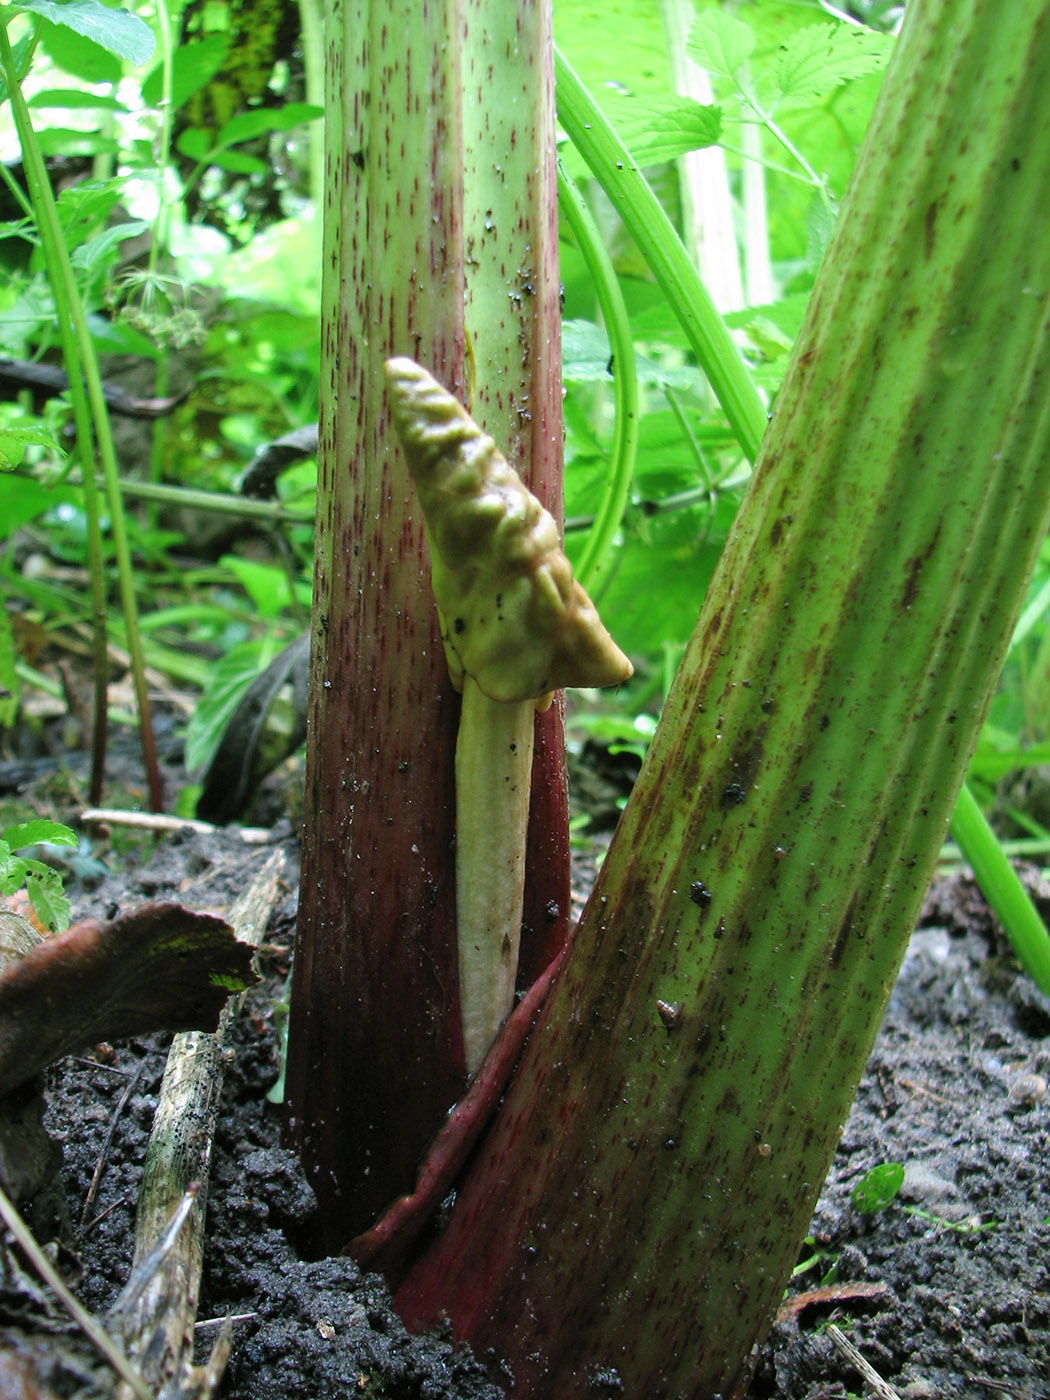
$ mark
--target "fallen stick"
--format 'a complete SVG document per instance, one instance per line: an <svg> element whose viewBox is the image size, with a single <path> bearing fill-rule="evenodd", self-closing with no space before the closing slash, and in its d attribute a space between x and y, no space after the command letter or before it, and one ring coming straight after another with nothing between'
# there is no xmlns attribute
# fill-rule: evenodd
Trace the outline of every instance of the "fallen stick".
<svg viewBox="0 0 1050 1400"><path fill-rule="evenodd" d="M194 818L185 818L166 814L131 810L100 808L88 808L81 812L81 820L86 824L102 824L157 831L186 831L202 834L209 834L228 829ZM273 838L268 828L244 827L235 829L246 844L265 844Z"/></svg>
<svg viewBox="0 0 1050 1400"><path fill-rule="evenodd" d="M158 1100L140 1188L134 1255L129 1283L109 1314L121 1326L126 1352L147 1382L162 1395L205 1396L212 1394L221 1376L220 1357L199 1370L193 1366L193 1335L202 1269L205 1211L212 1139L222 1086L224 1045L243 997L227 1003L215 1033L191 1032L177 1034L172 1042ZM277 897L284 854L277 850L227 916L240 941L259 946ZM228 1349L228 1329L216 1345Z"/></svg>
<svg viewBox="0 0 1050 1400"><path fill-rule="evenodd" d="M898 1392L884 1380L866 1360L855 1346L835 1324L829 1324L826 1330L828 1337L839 1352L863 1378L867 1384L881 1400L901 1400Z"/></svg>

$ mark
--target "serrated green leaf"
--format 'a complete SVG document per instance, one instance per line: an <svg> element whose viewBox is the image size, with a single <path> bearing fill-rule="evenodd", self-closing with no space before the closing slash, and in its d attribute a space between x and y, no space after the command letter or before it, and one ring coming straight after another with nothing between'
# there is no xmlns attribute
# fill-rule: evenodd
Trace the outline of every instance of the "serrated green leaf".
<svg viewBox="0 0 1050 1400"><path fill-rule="evenodd" d="M197 42L181 45L173 53L171 102L174 108L178 109L211 80L222 67L228 48L228 37L224 34L214 34ZM152 106L158 105L163 96L163 64L158 64L152 69L143 82L141 90L143 101Z"/></svg>
<svg viewBox="0 0 1050 1400"><path fill-rule="evenodd" d="M23 823L11 825L3 829L3 839L13 852L41 843L63 846L75 847L79 846L79 838L68 826L46 819L38 819Z"/></svg>
<svg viewBox="0 0 1050 1400"><path fill-rule="evenodd" d="M106 153L115 154L119 148L115 139L108 137L97 131L83 131L75 128L46 126L37 132L37 140L43 155L57 158L90 157Z"/></svg>
<svg viewBox="0 0 1050 1400"><path fill-rule="evenodd" d="M71 915L70 901L64 892L60 875L46 866L45 873L31 875L26 881L26 890L35 913L41 925L52 933L62 932L69 926Z"/></svg>
<svg viewBox="0 0 1050 1400"><path fill-rule="evenodd" d="M709 73L733 79L747 61L755 48L756 38L750 26L720 9L708 9L698 16L691 27L686 47L690 57Z"/></svg>
<svg viewBox="0 0 1050 1400"><path fill-rule="evenodd" d="M153 33L139 17L121 9L112 9L98 0L20 0L19 8L35 13L57 25L63 26L97 44L109 52L135 65L146 62L152 55L155 45Z"/></svg>
<svg viewBox="0 0 1050 1400"><path fill-rule="evenodd" d="M722 132L722 114L720 106L704 105L692 99L680 97L643 101L625 100L616 117L616 128L639 166L657 164L672 160L685 153L717 144Z"/></svg>
<svg viewBox="0 0 1050 1400"><path fill-rule="evenodd" d="M287 131L304 122L311 121L323 116L323 108L303 103L291 103L276 109L256 109L240 113L229 121L220 131L215 143L217 148L223 148L250 140L273 131Z"/></svg>
<svg viewBox="0 0 1050 1400"><path fill-rule="evenodd" d="M841 85L884 68L892 51L894 40L890 36L852 25L816 23L799 30L781 46L767 76L772 86L772 109L778 113L815 105Z"/></svg>

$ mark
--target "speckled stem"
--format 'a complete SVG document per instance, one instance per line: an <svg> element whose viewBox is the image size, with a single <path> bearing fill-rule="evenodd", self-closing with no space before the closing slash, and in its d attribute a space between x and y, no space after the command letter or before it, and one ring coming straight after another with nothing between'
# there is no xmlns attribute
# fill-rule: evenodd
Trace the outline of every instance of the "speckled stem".
<svg viewBox="0 0 1050 1400"><path fill-rule="evenodd" d="M463 1087L455 975L453 763L458 704L449 682L433 607L422 518L389 420L381 366L388 355L408 347L451 387L464 392L461 88L455 0L328 0L326 11L326 172L320 446L303 866L289 1037L285 1131L300 1152L320 1204L318 1247L335 1251L415 1178L418 1159Z"/></svg>
<svg viewBox="0 0 1050 1400"><path fill-rule="evenodd" d="M582 1400L599 1389L654 1400L725 1400L745 1394L750 1357L779 1300L878 1027L1050 516L1050 240L1040 236L1050 178L1050 8L1041 0L928 0L909 12L754 474L654 741L557 981L444 1235L396 1295L402 1314L417 1324L446 1314L455 1334L507 1358L515 1396ZM658 1003L679 1003L669 1025Z"/></svg>
<svg viewBox="0 0 1050 1400"><path fill-rule="evenodd" d="M465 305L477 364L474 410L554 514L560 511L560 376L553 108L549 56L549 0L326 0L326 180L320 449L304 853L291 1009L286 1134L300 1151L321 1206L315 1247L336 1251L399 1193L410 1191L423 1150L466 1085L455 971L454 754L459 704L448 679L431 592L422 518L383 402L382 361L411 354L464 402L472 401ZM524 920L530 934L521 959L530 978L564 943L569 901L566 785L558 700L538 724Z"/></svg>

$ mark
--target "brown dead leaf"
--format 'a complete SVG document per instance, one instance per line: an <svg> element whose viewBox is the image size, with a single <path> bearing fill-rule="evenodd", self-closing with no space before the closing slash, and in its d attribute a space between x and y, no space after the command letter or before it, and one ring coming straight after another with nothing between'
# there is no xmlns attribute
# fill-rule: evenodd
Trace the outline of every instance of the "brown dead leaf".
<svg viewBox="0 0 1050 1400"><path fill-rule="evenodd" d="M252 984L251 948L237 941L230 926L215 916L193 912L175 903L148 903L123 913L111 922L89 919L39 943L0 972L0 1095L27 1080L48 1063L86 1044L160 1030L214 1030L226 998Z"/></svg>

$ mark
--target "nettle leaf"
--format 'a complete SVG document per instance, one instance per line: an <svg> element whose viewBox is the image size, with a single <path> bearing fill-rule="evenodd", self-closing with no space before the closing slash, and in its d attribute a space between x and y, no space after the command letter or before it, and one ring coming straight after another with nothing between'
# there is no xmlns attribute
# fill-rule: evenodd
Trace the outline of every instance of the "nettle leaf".
<svg viewBox="0 0 1050 1400"><path fill-rule="evenodd" d="M61 877L57 872L45 866L42 870L29 874L26 880L26 891L39 923L51 933L59 933L68 928L71 918L71 904L63 889Z"/></svg>
<svg viewBox="0 0 1050 1400"><path fill-rule="evenodd" d="M782 45L767 75L772 87L772 106L778 112L813 106L838 87L850 81L882 70L888 62L894 42L891 36L845 24L817 23L799 30Z"/></svg>
<svg viewBox="0 0 1050 1400"><path fill-rule="evenodd" d="M228 50L228 37L224 34L215 34L194 43L182 45L173 53L171 98L173 107L177 109L184 105L190 97L210 82L222 67ZM142 85L141 91L143 102L156 107L163 98L163 64L158 64L149 72Z"/></svg>
<svg viewBox="0 0 1050 1400"><path fill-rule="evenodd" d="M643 101L625 101L616 119L617 130L639 166L658 164L672 160L685 153L718 144L722 129L722 112L720 107L702 104L690 98L673 97Z"/></svg>
<svg viewBox="0 0 1050 1400"><path fill-rule="evenodd" d="M708 72L732 79L748 60L755 48L756 36L748 25L720 9L708 9L697 17L691 27L686 47L688 55Z"/></svg>
<svg viewBox="0 0 1050 1400"><path fill-rule="evenodd" d="M152 55L155 44L153 33L143 20L125 10L110 8L99 0L20 0L19 8L39 15L43 18L71 30L130 63L137 65L146 62Z"/></svg>
<svg viewBox="0 0 1050 1400"><path fill-rule="evenodd" d="M0 538L9 537L24 524L40 516L60 502L68 499L68 493L52 489L31 478L2 476L0 480Z"/></svg>
<svg viewBox="0 0 1050 1400"><path fill-rule="evenodd" d="M563 377L567 382L582 383L605 382L611 385L613 372L610 344L605 330L592 321L576 319L562 323ZM636 376L641 385L660 388L667 386L686 389L698 389L703 377L697 369L687 366L666 367L649 357L636 353Z"/></svg>
<svg viewBox="0 0 1050 1400"><path fill-rule="evenodd" d="M48 819L39 819L28 822L10 825L3 829L3 840L11 851L19 850L42 843L76 848L79 844L79 839L69 827Z"/></svg>

